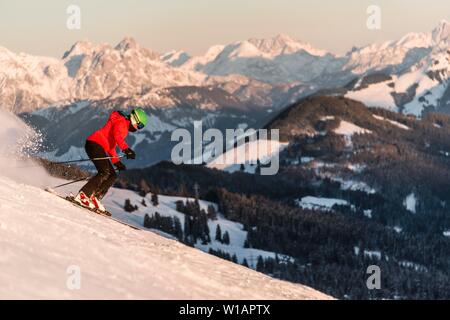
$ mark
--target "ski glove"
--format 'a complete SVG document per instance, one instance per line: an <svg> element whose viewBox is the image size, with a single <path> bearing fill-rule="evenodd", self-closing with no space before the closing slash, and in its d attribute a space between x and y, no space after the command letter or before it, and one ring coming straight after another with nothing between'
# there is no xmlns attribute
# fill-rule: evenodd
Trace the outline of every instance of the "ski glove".
<svg viewBox="0 0 450 320"><path fill-rule="evenodd" d="M116 163L115 164L115 165L119 172L120 171L125 171L127 169L125 165L120 161Z"/></svg>
<svg viewBox="0 0 450 320"><path fill-rule="evenodd" d="M132 149L128 148L123 151L125 154L127 159L134 159L136 158L136 154L135 153Z"/></svg>

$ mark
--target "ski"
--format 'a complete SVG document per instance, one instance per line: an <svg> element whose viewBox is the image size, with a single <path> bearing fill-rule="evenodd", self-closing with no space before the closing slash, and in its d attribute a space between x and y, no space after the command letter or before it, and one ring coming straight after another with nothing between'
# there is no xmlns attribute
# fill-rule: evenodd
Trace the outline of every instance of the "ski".
<svg viewBox="0 0 450 320"><path fill-rule="evenodd" d="M51 188L47 188L44 190L64 200L69 202L73 205L81 209L83 209L91 213L93 213L104 217L112 220L116 222L129 227L135 230L141 230L141 229L135 226L115 218L108 211L104 212L101 211L88 208L81 205L75 201L73 196L63 196L57 193L52 189Z"/></svg>

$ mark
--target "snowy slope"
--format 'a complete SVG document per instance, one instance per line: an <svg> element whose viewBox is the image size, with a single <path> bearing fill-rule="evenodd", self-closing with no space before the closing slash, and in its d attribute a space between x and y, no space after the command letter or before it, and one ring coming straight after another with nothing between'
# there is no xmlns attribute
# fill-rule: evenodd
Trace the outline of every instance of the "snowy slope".
<svg viewBox="0 0 450 320"><path fill-rule="evenodd" d="M395 126L402 129L407 130L412 130L409 127L396 121L385 118L380 116L374 115L372 116L378 120L382 121L386 121Z"/></svg>
<svg viewBox="0 0 450 320"><path fill-rule="evenodd" d="M332 207L336 205L345 205L343 206L350 204L346 201L341 199L326 198L320 197L307 196L300 199L296 200L297 205L303 208L308 209L318 210L331 211Z"/></svg>
<svg viewBox="0 0 450 320"><path fill-rule="evenodd" d="M53 299L59 298L108 299L321 299L327 296L308 288L276 280L241 266L212 256L149 232L134 230L103 217L90 214L38 188L17 182L2 176L0 180L0 241L2 249L0 260L0 298ZM71 266L79 267L81 272L81 290L69 290L66 284L69 276L67 272Z"/></svg>
<svg viewBox="0 0 450 320"><path fill-rule="evenodd" d="M391 69L385 63L375 67L365 68L365 72L370 71L382 71L386 74L390 74L389 78L382 81L377 81L362 87L356 86L346 93L346 97L360 101L371 107L381 107L394 111L398 111L419 116L426 110L448 111L450 105L449 86L450 64L450 22L442 21L431 33L421 34L409 34L399 41L377 46L371 46L359 51L359 53L367 51L366 63L357 62L363 64L391 61ZM352 67L355 72L360 67L356 68ZM364 78L359 79L359 84Z"/></svg>
<svg viewBox="0 0 450 320"><path fill-rule="evenodd" d="M390 77L390 80L371 84L363 88L355 88L346 93L346 97L363 102L370 107L381 107L393 111L401 111L407 114L413 114L417 116L421 116L422 112L430 107L440 111L440 108L448 108L449 104L448 89L450 70L450 50L444 50L437 48L428 55L413 65L408 69L397 75Z"/></svg>
<svg viewBox="0 0 450 320"><path fill-rule="evenodd" d="M182 197L158 195L159 202L158 206L153 206L151 200L151 194L147 194L145 198L133 191L121 189L112 188L104 199L103 203L115 218L137 227L143 230L144 219L145 215L153 216L156 212L165 217L177 217L180 221L183 229L184 227L185 214L176 210L176 201L193 201L196 199ZM239 263L243 263L245 258L252 269L256 269L256 263L259 256L266 258L270 257L275 259L276 253L254 248L244 248L244 244L247 237L247 231L244 230L242 224L228 220L222 216L219 212L216 220L208 219L208 226L210 231L211 243L203 244L199 239L194 246L203 251L207 252L211 249L218 250L230 254L230 256L236 255ZM223 234L228 231L230 238L230 244L227 245L215 240L215 231L219 224ZM82 187L82 182L59 189L59 192L64 194L75 193ZM137 210L130 213L124 210L125 199L129 199L133 206L137 206ZM209 205L214 206L218 210L217 204L202 200L199 200L200 207L206 211ZM175 237L162 232L158 230L151 230L170 239L175 239ZM277 254L279 258L292 259L279 254ZM146 207L141 203L144 198Z"/></svg>
<svg viewBox="0 0 450 320"><path fill-rule="evenodd" d="M232 148L208 163L208 167L226 171L231 173L241 170L241 164L244 165L244 171L248 173L254 174L257 167L257 161L259 160L261 164L265 164L270 163L271 158L278 154L288 146L288 143L286 143L274 140L268 140L258 139L258 140L245 143L235 148Z"/></svg>
<svg viewBox="0 0 450 320"><path fill-rule="evenodd" d="M230 262L215 257L149 231L135 230L104 217L92 214L43 190L43 186L53 185L61 181L47 175L42 168L34 166L28 160L14 160L11 155L7 158L0 158L0 163L5 169L0 174L0 299L236 299L325 299L329 297L309 288L277 280ZM6 150L21 151L34 137L27 132L25 125L12 115L1 112L0 117L0 155ZM114 193L107 202L114 206ZM73 277L79 275L79 288Z"/></svg>

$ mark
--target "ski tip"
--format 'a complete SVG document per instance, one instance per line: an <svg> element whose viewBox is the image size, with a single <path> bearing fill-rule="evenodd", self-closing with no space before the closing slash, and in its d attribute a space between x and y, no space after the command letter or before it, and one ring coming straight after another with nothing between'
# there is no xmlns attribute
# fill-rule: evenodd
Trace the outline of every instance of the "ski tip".
<svg viewBox="0 0 450 320"><path fill-rule="evenodd" d="M50 187L46 187L44 190L51 193L56 193L55 190Z"/></svg>

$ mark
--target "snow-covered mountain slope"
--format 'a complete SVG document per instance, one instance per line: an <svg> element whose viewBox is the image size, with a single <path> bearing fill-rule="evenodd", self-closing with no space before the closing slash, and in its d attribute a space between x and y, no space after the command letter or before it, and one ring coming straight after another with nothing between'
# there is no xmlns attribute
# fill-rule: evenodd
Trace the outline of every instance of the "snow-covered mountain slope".
<svg viewBox="0 0 450 320"><path fill-rule="evenodd" d="M29 161L0 158L1 167L8 168L0 173L0 244L2 251L0 258L0 298L5 299L328 299L328 296L307 287L277 280L236 264L226 261L145 230L135 230L104 217L93 214L47 192L41 188L61 181L48 176L41 167L32 167ZM25 134L23 129L24 124L12 116L1 114L0 121L5 130L0 131L0 149L4 146L21 151ZM110 203L114 205L114 194L110 194Z"/></svg>
<svg viewBox="0 0 450 320"><path fill-rule="evenodd" d="M393 41L380 44L374 44L350 53L350 59L345 68L351 68L355 74L363 74L360 79L348 86L349 91L346 93L346 97L360 101L369 106L380 107L395 111L421 116L424 111L441 111L448 112L450 106L448 85L449 77L450 49L450 23L443 20L431 33L410 33L398 41Z"/></svg>
<svg viewBox="0 0 450 320"><path fill-rule="evenodd" d="M177 217L181 223L183 233L186 214L176 210L176 205L177 201L188 202L194 202L195 198L158 195L158 205L153 205L151 199L153 194L149 193L144 197L137 192L125 189L111 188L103 202L106 208L112 213L113 217L143 230L147 230L144 227L144 219L147 214L150 218L157 213L163 217ZM208 253L210 249L227 253L231 256L235 255L237 259L237 263L242 264L246 260L250 268L255 269L258 257L269 258L290 259L291 258L284 255L255 248L245 248L245 243L248 232L244 230L243 225L240 223L228 220L218 211L218 204L202 200L199 200L200 208L207 212L209 206L214 206L218 216L214 219L208 219L208 225L210 233L211 242L204 244L198 239L194 247ZM63 194L75 194L82 187L83 183L75 183L75 184L59 188L57 191ZM220 227L222 234L228 232L230 240L230 244L225 244L215 239L216 226ZM124 211L124 205L126 200L130 200L130 204L136 207L136 211L131 212ZM158 229L152 229L150 230L171 239L176 239L175 235L170 235ZM58 184L55 180L54 184ZM57 181L63 183L65 181Z"/></svg>
<svg viewBox="0 0 450 320"><path fill-rule="evenodd" d="M15 54L5 49L0 49L0 104L8 107L16 112L28 111L54 104L65 104L69 102L87 99L93 100L112 99L119 97L141 96L149 93L154 88L188 85L198 85L203 82L204 76L197 73L172 68L159 59L159 55L148 49L140 47L133 38L125 38L115 47L105 44L96 45L87 41L81 41L74 44L70 50L66 52L61 60L50 58L43 58L22 54Z"/></svg>
<svg viewBox="0 0 450 320"><path fill-rule="evenodd" d="M316 210L331 211L333 206L338 205L344 205L342 206L348 205L348 202L344 200L340 199L327 198L308 196L297 200L296 202L298 206L303 208Z"/></svg>
<svg viewBox="0 0 450 320"><path fill-rule="evenodd" d="M350 91L346 93L346 97L360 101L369 106L378 107L382 107L394 111L400 111L409 114L413 114L420 117L424 111L432 110L439 111L449 111L450 103L449 85L450 67L450 47L437 47L428 55L403 72L389 76L382 76L378 75L378 79L369 76L361 79Z"/></svg>
<svg viewBox="0 0 450 320"><path fill-rule="evenodd" d="M18 299L219 299L324 299L328 297L310 288L276 280L236 264L220 259L147 231L137 231L100 216L93 215L36 187L19 183L2 176L0 180L0 239L2 250L0 261L0 297ZM71 290L68 284L72 270L80 270L80 289Z"/></svg>
<svg viewBox="0 0 450 320"><path fill-rule="evenodd" d="M210 76L222 76L239 75L271 84L287 83L296 81L311 82L317 77L321 76L326 70L337 70L342 63L332 55L323 50L317 49L310 44L299 41L285 35L279 35L269 39L253 39L232 43L228 45L211 47L204 56L192 57L179 66L184 69L202 72Z"/></svg>
<svg viewBox="0 0 450 320"><path fill-rule="evenodd" d="M180 221L184 232L185 214L176 210L176 202L181 201L185 202L188 201L192 202L196 199L181 197L158 195L158 205L154 206L151 201L151 194L147 194L144 198L135 192L127 190L113 188L108 194L104 201L105 205L112 213L116 217L142 228L146 214L151 217L157 213L164 217L177 217ZM211 242L203 245L199 239L193 246L208 253L209 249L218 250L230 254L230 256L236 255L238 264L242 264L246 260L252 269L256 269L256 265L258 257L266 258L268 257L275 258L277 253L253 248L245 248L245 241L247 238L247 231L244 230L242 224L225 219L219 212L215 220L208 219L208 225L210 232ZM216 240L214 236L218 225L223 233L228 232L230 239L230 244L225 244ZM137 206L137 210L130 213L124 211L124 204L126 199L130 200L131 204ZM207 212L208 206L212 206L218 211L217 204L202 200L199 200L200 207ZM290 259L280 254L277 255L281 259ZM147 206L142 205L143 198ZM152 231L158 232L157 229Z"/></svg>
<svg viewBox="0 0 450 320"><path fill-rule="evenodd" d="M56 101L69 99L71 95L71 86L66 69L63 63L59 60L52 58L31 56L24 53L16 54L5 48L0 47L0 105L3 109L7 109L16 112L28 110L33 110L36 105L46 105Z"/></svg>
<svg viewBox="0 0 450 320"><path fill-rule="evenodd" d="M288 143L284 143L279 141L258 139L254 141L248 142L239 146L226 151L226 152L217 157L207 164L208 167L226 171L231 173L238 171L244 171L248 173L255 174L258 168L258 162L262 165L270 164L272 158L278 156L280 152L288 146Z"/></svg>
<svg viewBox="0 0 450 320"><path fill-rule="evenodd" d="M360 48L355 48L347 54L348 60L344 67L346 70L352 70L354 74L364 74L377 71L386 70L390 72L401 72L407 69L429 54L433 48L441 48L450 46L450 40L449 35L450 27L450 23L443 19L431 32L410 33L406 35L399 40L373 44Z"/></svg>

